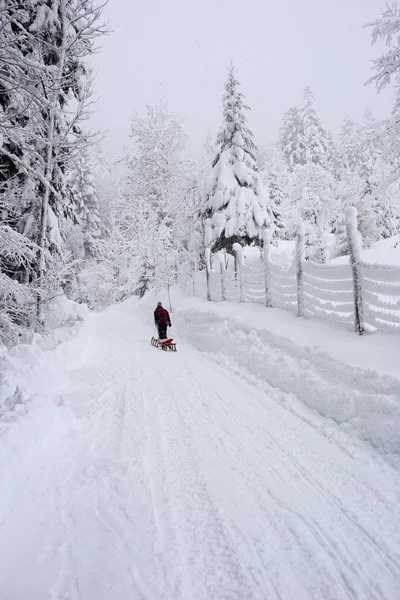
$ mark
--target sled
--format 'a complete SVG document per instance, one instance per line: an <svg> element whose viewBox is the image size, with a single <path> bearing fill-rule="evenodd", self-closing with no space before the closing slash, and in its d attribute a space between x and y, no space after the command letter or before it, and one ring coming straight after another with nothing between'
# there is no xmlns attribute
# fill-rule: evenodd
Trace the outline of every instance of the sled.
<svg viewBox="0 0 400 600"><path fill-rule="evenodd" d="M151 342L152 346L157 347L155 348L160 348L165 351L171 350L176 352L176 343L173 342L173 338L169 338L164 340L160 340L156 338L152 337Z"/></svg>

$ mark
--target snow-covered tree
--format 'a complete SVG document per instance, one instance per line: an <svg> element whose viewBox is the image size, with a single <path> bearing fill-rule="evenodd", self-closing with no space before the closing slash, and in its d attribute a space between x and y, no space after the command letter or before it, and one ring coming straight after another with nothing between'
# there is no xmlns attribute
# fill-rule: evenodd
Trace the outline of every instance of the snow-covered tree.
<svg viewBox="0 0 400 600"><path fill-rule="evenodd" d="M90 158L94 183L94 187L99 207L99 216L103 226L109 230L111 219L111 213L115 198L119 195L123 173L123 165L122 161L110 161L102 144L96 143L91 147Z"/></svg>
<svg viewBox="0 0 400 600"><path fill-rule="evenodd" d="M115 226L131 247L131 256L125 269L131 269L131 278L135 282L134 292L141 296L149 287L160 287L173 279L176 260L171 261L169 257L177 250L186 248L187 216L191 209L192 198L190 191L192 173L189 161L182 156L186 138L181 122L169 112L164 103L156 107L146 106L146 116L135 115L132 121L131 132L132 146L125 157L127 172L121 195L114 210L114 220Z"/></svg>
<svg viewBox="0 0 400 600"><path fill-rule="evenodd" d="M261 172L263 183L268 195L271 208L272 220L272 241L276 243L278 239L284 239L286 235L286 213L288 202L288 176L283 153L277 145L271 147L265 152L263 168Z"/></svg>
<svg viewBox="0 0 400 600"><path fill-rule="evenodd" d="M156 212L160 223L166 218L172 223L172 216L175 212L181 199L184 186L184 176L186 172L186 162L182 154L186 141L186 136L181 122L169 112L165 102L157 106L146 106L146 113L144 117L137 114L132 118L130 137L132 141L132 147L127 156L126 161L128 170L127 187L127 192L133 197L145 198L152 210Z"/></svg>
<svg viewBox="0 0 400 600"><path fill-rule="evenodd" d="M310 161L304 165L299 166L292 172L289 184L290 196L288 216L288 227L294 236L300 218L306 225L306 240L307 250L306 257L324 263L329 257L326 242L326 237L330 230L330 225L335 209L334 182L332 174L320 165Z"/></svg>
<svg viewBox="0 0 400 600"><path fill-rule="evenodd" d="M91 0L60 0L56 2L45 0L22 3L17 0L9 0L0 10L1 26L0 51L1 77L0 112L0 136L3 142L0 146L0 190L3 222L37 246L36 261L27 263L10 275L25 284L35 281L42 291L37 294L38 317L43 320L43 302L52 259L59 261L63 250L63 229L66 221L77 222L76 209L65 184L67 166L72 156L76 156L85 143L85 137L81 135L81 124L87 115L91 89L91 71L86 58L94 51L94 43L104 30L98 23L102 9Z"/></svg>
<svg viewBox="0 0 400 600"><path fill-rule="evenodd" d="M380 18L372 22L366 24L365 27L372 27L372 43L375 44L378 40L382 40L388 48L387 52L377 59L373 60L373 70L377 72L369 79L367 83L375 82L378 92L388 85L394 77L398 81L400 65L399 59L400 49L400 9L396 3L392 5L387 4Z"/></svg>
<svg viewBox="0 0 400 600"><path fill-rule="evenodd" d="M344 168L352 172L356 171L358 169L361 159L361 131L359 126L353 121L349 115L345 115L340 134L340 140L341 148L344 164Z"/></svg>
<svg viewBox="0 0 400 600"><path fill-rule="evenodd" d="M102 237L102 226L99 215L99 205L94 180L91 161L88 150L84 149L79 154L74 162L73 168L68 178L68 185L73 202L76 207L76 213L78 221L82 231L84 240L83 244L86 257L93 257L96 253L96 242Z"/></svg>
<svg viewBox="0 0 400 600"><path fill-rule="evenodd" d="M298 165L305 164L304 130L303 129L300 110L296 107L292 107L285 112L280 130L280 145L288 170L291 171Z"/></svg>
<svg viewBox="0 0 400 600"><path fill-rule="evenodd" d="M214 160L207 198L207 219L205 241L206 245L212 245L215 250L224 248L231 251L234 243L239 242L245 244L261 244L263 228L271 222L271 211L256 162L256 153L257 149L251 130L247 127L246 112L249 108L244 102L244 96L239 90L239 84L235 74L235 69L232 65L228 72L228 77L223 98L223 122L217 138L218 151Z"/></svg>
<svg viewBox="0 0 400 600"><path fill-rule="evenodd" d="M0 341L7 344L17 343L20 333L29 328L31 323L32 306L35 300L32 289L9 275L18 272L25 272L34 265L38 248L24 236L6 225L0 223Z"/></svg>
<svg viewBox="0 0 400 600"><path fill-rule="evenodd" d="M327 130L326 135L326 141L327 145L326 154L327 164L327 168L332 174L335 180L338 181L341 179L344 167L344 158L339 145L333 135L331 131Z"/></svg>
<svg viewBox="0 0 400 600"><path fill-rule="evenodd" d="M305 160L302 164L311 162L324 168L327 168L327 134L318 115L315 105L314 96L310 87L306 86L304 90L304 102L301 114L301 121L304 138Z"/></svg>
<svg viewBox="0 0 400 600"><path fill-rule="evenodd" d="M396 86L395 101L391 117L384 124L380 131L374 135L374 143L382 142L380 172L378 176L380 182L377 203L377 208L379 223L382 235L389 236L398 232L398 225L400 221L400 209L398 199L398 191L400 187L400 146L398 141L400 132L400 64L399 60L400 44L400 9L397 4L390 5L388 4L379 19L367 24L366 27L372 27L372 41L374 45L379 40L384 42L388 50L377 59L373 60L373 69L375 73L367 83L374 83L379 91L386 87L393 80ZM370 165L372 159L368 157Z"/></svg>
<svg viewBox="0 0 400 600"><path fill-rule="evenodd" d="M346 170L343 174L341 181L337 184L336 191L338 206L333 230L335 234L335 244L334 253L337 257L348 253L346 231L346 227L344 215L346 210L349 206L356 206L358 214L358 226L364 247L369 247L381 237L381 229L376 211L376 204L371 194L366 194L365 181L359 171L353 172Z"/></svg>

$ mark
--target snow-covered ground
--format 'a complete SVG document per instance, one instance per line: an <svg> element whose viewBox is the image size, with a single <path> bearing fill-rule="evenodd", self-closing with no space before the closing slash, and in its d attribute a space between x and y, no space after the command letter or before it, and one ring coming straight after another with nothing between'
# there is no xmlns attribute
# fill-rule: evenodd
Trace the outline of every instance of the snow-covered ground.
<svg viewBox="0 0 400 600"><path fill-rule="evenodd" d="M400 266L400 234L393 237L376 242L371 248L362 250L361 257L363 261L374 264L380 264L396 266ZM275 262L281 262L285 260L290 263L294 254L295 248L295 241L290 241L280 240L277 247L271 245L271 253ZM246 258L257 260L260 256L260 252L258 248L252 247L245 247L244 252ZM329 261L329 264L345 264L348 260L348 256L341 256Z"/></svg>
<svg viewBox="0 0 400 600"><path fill-rule="evenodd" d="M400 266L400 234L391 238L382 240L374 244L371 248L362 250L361 255L362 260L368 263L375 264L380 264L396 266ZM336 258L330 261L330 264L344 264L349 258L345 256Z"/></svg>
<svg viewBox="0 0 400 600"><path fill-rule="evenodd" d="M35 600L222 599L339 600L350 599L393 600L400 597L400 493L398 416L400 383L394 362L389 362L391 336L371 336L379 345L368 350L368 341L341 330L328 342L334 328L324 324L303 323L284 311L265 311L253 306L214 305L175 294L173 323L178 342L178 353L164 353L150 346L152 296L139 303L133 300L87 317L78 334L52 349L22 346L4 354L2 361L0 460L0 596L2 600ZM305 325L310 336L306 346L301 342ZM374 352L378 354L375 371L371 371ZM325 340L324 352L314 345Z"/></svg>

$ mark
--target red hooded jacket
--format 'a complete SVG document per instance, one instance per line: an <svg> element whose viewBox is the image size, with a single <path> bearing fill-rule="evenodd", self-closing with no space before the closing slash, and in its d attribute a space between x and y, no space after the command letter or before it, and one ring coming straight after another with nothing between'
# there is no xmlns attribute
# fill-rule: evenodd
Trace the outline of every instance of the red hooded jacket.
<svg viewBox="0 0 400 600"><path fill-rule="evenodd" d="M156 324L159 323L167 324L171 327L171 323L169 314L167 310L161 306L160 306L155 309L154 314L154 319Z"/></svg>

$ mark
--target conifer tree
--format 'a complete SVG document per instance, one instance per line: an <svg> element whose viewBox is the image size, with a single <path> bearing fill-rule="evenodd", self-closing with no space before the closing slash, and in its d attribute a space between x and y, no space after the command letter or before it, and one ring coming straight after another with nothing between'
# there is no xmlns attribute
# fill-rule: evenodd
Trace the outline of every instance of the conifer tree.
<svg viewBox="0 0 400 600"><path fill-rule="evenodd" d="M318 115L315 105L314 96L309 86L304 89L304 102L301 114L302 129L304 137L304 143L305 159L302 164L311 162L323 168L327 168L327 134Z"/></svg>
<svg viewBox="0 0 400 600"><path fill-rule="evenodd" d="M292 107L285 112L282 125L280 129L280 145L287 167L290 173L298 165L305 163L304 132L303 131L300 110L296 107Z"/></svg>
<svg viewBox="0 0 400 600"><path fill-rule="evenodd" d="M99 206L94 181L92 166L88 151L85 149L78 155L73 169L69 177L69 187L73 202L76 207L76 215L83 234L84 243L83 241L85 257L89 258L96 255L96 240L100 239L102 232L102 226L99 215Z"/></svg>
<svg viewBox="0 0 400 600"><path fill-rule="evenodd" d="M287 233L286 222L286 214L288 202L288 176L283 153L277 145L267 148L264 160L264 167L262 171L262 177L265 188L268 194L272 216L272 242L276 244L278 239L284 239Z"/></svg>
<svg viewBox="0 0 400 600"><path fill-rule="evenodd" d="M239 84L235 74L235 69L232 65L228 70L228 77L223 98L223 122L217 138L218 151L213 163L212 179L207 198L207 218L205 242L216 250L224 248L230 252L235 242L260 245L262 240L262 230L271 220L271 211L256 162L257 149L251 130L247 127L246 112L249 108L244 102L244 96L239 90Z"/></svg>
<svg viewBox="0 0 400 600"><path fill-rule="evenodd" d="M354 173L359 167L361 159L361 133L360 129L350 117L349 115L345 115L340 134L340 141L344 164L344 168Z"/></svg>

